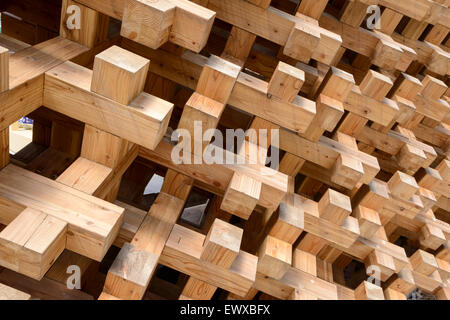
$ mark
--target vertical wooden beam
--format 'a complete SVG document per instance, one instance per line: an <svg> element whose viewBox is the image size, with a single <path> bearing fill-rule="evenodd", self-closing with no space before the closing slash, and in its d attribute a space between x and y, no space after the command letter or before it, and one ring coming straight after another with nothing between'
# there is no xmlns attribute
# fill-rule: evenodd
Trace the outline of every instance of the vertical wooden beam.
<svg viewBox="0 0 450 320"><path fill-rule="evenodd" d="M6 128L0 131L0 169L6 167L9 162L9 127Z"/></svg>
<svg viewBox="0 0 450 320"><path fill-rule="evenodd" d="M7 91L9 88L9 53L8 49L5 48L0 46L0 93Z"/></svg>
<svg viewBox="0 0 450 320"><path fill-rule="evenodd" d="M73 41L77 42L90 48L93 48L105 40L107 37L109 22L109 17L95 10L91 9L72 0L63 0L62 5L60 31L61 36Z"/></svg>

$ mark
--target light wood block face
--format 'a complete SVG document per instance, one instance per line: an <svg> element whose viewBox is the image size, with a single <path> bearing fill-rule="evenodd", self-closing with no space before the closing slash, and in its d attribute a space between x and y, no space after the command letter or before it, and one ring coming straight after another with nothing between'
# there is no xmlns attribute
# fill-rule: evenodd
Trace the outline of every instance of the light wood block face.
<svg viewBox="0 0 450 320"><path fill-rule="evenodd" d="M142 299L146 291L152 275L156 268L158 261L158 256L145 250L135 248L134 246L125 242L122 248L108 272L104 289L106 293L115 297L125 299Z"/></svg>
<svg viewBox="0 0 450 320"><path fill-rule="evenodd" d="M369 71L359 86L362 94L366 95L380 101L388 94L393 85L392 81L388 77L381 74L370 69Z"/></svg>
<svg viewBox="0 0 450 320"><path fill-rule="evenodd" d="M121 138L89 125L85 125L81 152L81 156L109 168L115 168L123 158L132 146L132 144Z"/></svg>
<svg viewBox="0 0 450 320"><path fill-rule="evenodd" d="M90 48L93 48L107 38L109 22L109 17L97 11L72 0L63 0L62 4L61 13L60 35L70 40L77 42ZM79 9L79 22L74 14L76 14ZM78 29L76 25L77 21L80 24Z"/></svg>
<svg viewBox="0 0 450 320"><path fill-rule="evenodd" d="M332 66L327 73L319 89L320 93L331 98L341 102L345 101L355 84L355 81L352 74L349 73Z"/></svg>
<svg viewBox="0 0 450 320"><path fill-rule="evenodd" d="M361 180L364 175L364 169L362 163L357 159L348 156L344 154L340 154L334 165L332 169L331 177L331 181L337 184L345 187L351 189Z"/></svg>
<svg viewBox="0 0 450 320"><path fill-rule="evenodd" d="M116 237L122 222L124 209L59 183L12 165L8 166L0 171L0 192L5 199L12 199L25 207L42 212L61 221L67 222L67 239L65 243L66 248L70 250L100 262ZM13 208L3 209L1 215L9 215L17 212Z"/></svg>
<svg viewBox="0 0 450 320"><path fill-rule="evenodd" d="M0 300L4 301L13 300L30 300L31 296L28 294L11 287L7 286L3 284L0 284Z"/></svg>
<svg viewBox="0 0 450 320"><path fill-rule="evenodd" d="M215 12L189 1L183 0L158 0L154 1L146 0L132 0L126 2L122 22L121 35L124 37L142 44L153 49L157 49L169 40L173 43L196 52L200 52L206 44L212 27L215 16Z"/></svg>
<svg viewBox="0 0 450 320"><path fill-rule="evenodd" d="M355 290L355 299L358 300L384 300L384 296L382 288L366 281L363 281Z"/></svg>
<svg viewBox="0 0 450 320"><path fill-rule="evenodd" d="M328 220L339 225L350 215L352 210L351 205L350 198L347 196L331 189L328 189L326 193L322 197L318 204L319 216L324 219Z"/></svg>
<svg viewBox="0 0 450 320"><path fill-rule="evenodd" d="M261 182L242 174L235 172L226 191L221 205L221 209L227 211L245 219L249 218L259 200L261 194L262 184Z"/></svg>
<svg viewBox="0 0 450 320"><path fill-rule="evenodd" d="M10 224L0 233L0 261L1 265L20 273L35 279L40 280L51 266L64 249L66 245L66 239L67 223L63 221L36 210L30 209L26 209Z"/></svg>
<svg viewBox="0 0 450 320"><path fill-rule="evenodd" d="M216 219L212 225L204 242L202 253L200 259L226 268L230 268L239 253L243 234L243 230L219 219Z"/></svg>
<svg viewBox="0 0 450 320"><path fill-rule="evenodd" d="M66 62L46 73L44 93L44 105L53 110L64 114L104 131L153 150L159 143L166 132L174 104L143 92L127 106L90 91L93 74L90 70L70 62Z"/></svg>
<svg viewBox="0 0 450 320"><path fill-rule="evenodd" d="M5 48L0 46L0 93L1 93L8 90L9 88L9 50Z"/></svg>
<svg viewBox="0 0 450 320"><path fill-rule="evenodd" d="M216 14L215 12L188 0L170 0L176 5L175 18L170 34L170 41L173 43L190 50L198 53L204 48L208 40Z"/></svg>
<svg viewBox="0 0 450 320"><path fill-rule="evenodd" d="M403 53L402 49L395 43L391 41L384 39L379 39L378 43L375 49L374 54L372 58L372 63L378 66L387 70L394 70L396 66L398 61L400 61Z"/></svg>
<svg viewBox="0 0 450 320"><path fill-rule="evenodd" d="M304 221L302 215L294 208L282 202L280 206L277 219L273 226L270 228L269 235L291 244L294 244L303 231L304 227Z"/></svg>
<svg viewBox="0 0 450 320"><path fill-rule="evenodd" d="M408 201L418 190L418 186L416 180L411 176L404 173L398 170L391 178L388 182L388 186L391 193L396 196L403 200Z"/></svg>
<svg viewBox="0 0 450 320"><path fill-rule="evenodd" d="M284 54L295 59L305 63L308 63L312 56L314 51L319 45L321 39L321 35L318 29L310 24L299 20L295 25L291 32L287 41L284 48Z"/></svg>
<svg viewBox="0 0 450 320"><path fill-rule="evenodd" d="M420 230L419 240L421 245L431 249L436 250L442 245L446 242L446 238L442 230L442 229L439 228L431 224L426 223Z"/></svg>
<svg viewBox="0 0 450 320"><path fill-rule="evenodd" d="M426 75L424 79L422 81L423 88L421 94L425 97L431 100L437 100L441 99L441 98L447 90L448 88L446 84L440 80L430 76L431 75Z"/></svg>
<svg viewBox="0 0 450 320"><path fill-rule="evenodd" d="M431 275L438 267L435 257L431 254L427 252L420 249L418 249L409 259L412 267L415 271L424 275L427 276Z"/></svg>
<svg viewBox="0 0 450 320"><path fill-rule="evenodd" d="M264 241L259 250L258 257L258 263L257 270L258 272L275 279L279 280L285 275L292 263L292 245L271 236L267 236Z"/></svg>
<svg viewBox="0 0 450 320"><path fill-rule="evenodd" d="M208 58L207 62L203 68L197 85L196 92L224 104L228 102L230 96L240 72L240 67L226 60L213 55Z"/></svg>
<svg viewBox="0 0 450 320"><path fill-rule="evenodd" d="M272 95L288 102L293 102L295 98L298 94L305 81L305 75L304 71L280 61L269 83L268 90L268 94Z"/></svg>
<svg viewBox="0 0 450 320"><path fill-rule="evenodd" d="M365 264L368 275L374 278L384 282L388 279L394 274L396 269L395 265L394 260L391 256L385 253L378 250L373 250L368 256L365 260ZM379 268L379 273L378 271L377 268Z"/></svg>
<svg viewBox="0 0 450 320"><path fill-rule="evenodd" d="M382 227L379 215L375 210L365 207L360 205L355 208L353 212L354 216L358 219L359 223L360 232L361 236L362 236L368 239L370 238Z"/></svg>
<svg viewBox="0 0 450 320"><path fill-rule="evenodd" d="M164 0L153 1L145 0L131 0L126 2L122 22L121 35L126 38L130 39L153 49L156 49L169 40L169 36L171 28L174 22L175 16L176 5L170 1Z"/></svg>
<svg viewBox="0 0 450 320"><path fill-rule="evenodd" d="M386 300L407 300L407 299L406 295L398 291L393 290L393 289L388 288L384 290L384 293Z"/></svg>
<svg viewBox="0 0 450 320"><path fill-rule="evenodd" d="M409 269L406 268L397 273L396 278L387 286L391 289L402 293L406 295L407 295L413 290L416 288L415 282L412 273Z"/></svg>
<svg viewBox="0 0 450 320"><path fill-rule="evenodd" d="M137 55L116 46L114 46L99 54L95 57L91 89L92 91L124 105L129 105L143 90L149 67L150 61Z"/></svg>
<svg viewBox="0 0 450 320"><path fill-rule="evenodd" d="M204 134L209 129L215 129L225 108L224 104L219 102L204 95L194 92L185 105L178 127L178 129L186 129L190 133L191 147L192 153L196 156L203 157L203 153L210 141L203 141L203 136L199 137L195 132L201 129Z"/></svg>
<svg viewBox="0 0 450 320"><path fill-rule="evenodd" d="M81 157L79 157L73 164L58 177L57 181L71 187L84 192L91 195L95 192L109 175L112 170L107 167L97 163Z"/></svg>

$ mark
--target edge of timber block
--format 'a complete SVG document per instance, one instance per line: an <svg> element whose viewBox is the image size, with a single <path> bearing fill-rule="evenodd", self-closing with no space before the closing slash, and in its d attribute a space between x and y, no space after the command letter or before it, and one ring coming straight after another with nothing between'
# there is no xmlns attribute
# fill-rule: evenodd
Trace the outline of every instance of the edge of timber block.
<svg viewBox="0 0 450 320"><path fill-rule="evenodd" d="M288 38L283 51L285 55L305 63L308 63L312 56L315 50L319 45L321 38L321 34L318 27L307 22L303 19L298 18Z"/></svg>
<svg viewBox="0 0 450 320"><path fill-rule="evenodd" d="M244 219L248 219L257 205L261 195L262 183L246 175L235 172L228 186L222 201L220 208Z"/></svg>
<svg viewBox="0 0 450 320"><path fill-rule="evenodd" d="M95 56L92 81L91 82L91 91L106 97L124 105L128 105L143 91L150 64L149 60L117 46L113 46L108 49L100 53Z"/></svg>
<svg viewBox="0 0 450 320"><path fill-rule="evenodd" d="M396 196L405 201L407 201L418 191L419 187L415 179L411 176L400 171L397 171L391 178L388 182L388 186L390 193Z"/></svg>
<svg viewBox="0 0 450 320"><path fill-rule="evenodd" d="M382 288L376 285L366 281L363 281L355 290L355 299L358 300L385 300L383 290Z"/></svg>
<svg viewBox="0 0 450 320"><path fill-rule="evenodd" d="M202 250L205 236L199 233L175 224L167 241L159 261L162 264L191 276L199 280L203 281L231 292L241 297L246 295L253 285L256 277L257 264L258 258L241 250L229 269L204 261L200 260Z"/></svg>
<svg viewBox="0 0 450 320"><path fill-rule="evenodd" d="M8 49L1 46L0 47L0 93L1 93L8 90L9 88L9 51Z"/></svg>
<svg viewBox="0 0 450 320"><path fill-rule="evenodd" d="M8 268L37 280L41 279L64 249L66 245L66 239L67 223L63 221L48 215L40 211L27 208L12 222L0 233L0 264Z"/></svg>
<svg viewBox="0 0 450 320"><path fill-rule="evenodd" d="M229 99L238 77L240 73L241 67L215 55L211 55L207 60L203 68L197 85L196 92L200 94L204 95L221 103L226 104Z"/></svg>
<svg viewBox="0 0 450 320"><path fill-rule="evenodd" d="M329 188L325 194L322 197L318 203L319 217L330 221L335 223L341 225L344 220L350 215L352 211L351 202L349 197L330 188Z"/></svg>
<svg viewBox="0 0 450 320"><path fill-rule="evenodd" d="M127 0L129 1L126 1L122 20L122 25L120 34L124 37L137 42L153 49L157 49L162 45L169 40L170 31L175 19L175 15L176 5L170 1Z"/></svg>
<svg viewBox="0 0 450 320"><path fill-rule="evenodd" d="M31 295L0 283L0 300L6 301L13 300L29 300L31 299Z"/></svg>
<svg viewBox="0 0 450 320"><path fill-rule="evenodd" d="M394 274L396 269L393 257L389 255L378 250L374 250L367 256L364 262L367 270L367 275L371 276L374 278L384 282L390 278ZM379 268L380 273L377 272L370 268L371 266L375 266Z"/></svg>
<svg viewBox="0 0 450 320"><path fill-rule="evenodd" d="M300 91L305 81L305 72L302 70L290 65L280 61L277 66L274 73L271 78L268 87L268 94L273 95L279 98L288 102L293 102L295 98Z"/></svg>
<svg viewBox="0 0 450 320"><path fill-rule="evenodd" d="M108 272L105 284L105 292L115 297L125 299L142 299L149 284L158 262L158 256L148 251L138 249L129 243L124 243L119 253Z"/></svg>
<svg viewBox="0 0 450 320"><path fill-rule="evenodd" d="M239 228L219 219L215 219L205 239L200 259L215 264L219 265L225 268L230 268L239 253L243 234L243 229Z"/></svg>
<svg viewBox="0 0 450 320"><path fill-rule="evenodd" d="M67 232L66 248L100 262L116 238L123 220L124 209L118 206L99 199L55 181L49 179L10 164L0 171L0 195L7 199L11 198L16 202L31 209L38 210L68 223Z"/></svg>
<svg viewBox="0 0 450 320"><path fill-rule="evenodd" d="M216 12L190 1L184 0L171 0L176 4L175 17L169 38L171 42L198 53L205 47L216 16Z"/></svg>
<svg viewBox="0 0 450 320"><path fill-rule="evenodd" d="M420 249L418 249L409 259L410 262L413 269L417 272L422 274L426 276L430 276L438 267L435 257L431 254L427 252Z"/></svg>
<svg viewBox="0 0 450 320"><path fill-rule="evenodd" d="M358 219L359 223L361 237L362 236L366 238L371 238L382 226L378 212L374 210L364 206L358 205L353 212L354 216Z"/></svg>
<svg viewBox="0 0 450 320"><path fill-rule="evenodd" d="M286 273L289 269L292 263L292 245L288 243L271 236L266 236L265 240L261 245L258 254L258 265L257 270L258 272L277 280L281 279Z"/></svg>
<svg viewBox="0 0 450 320"><path fill-rule="evenodd" d="M49 71L45 74L44 97L44 106L102 130L123 138L129 141L153 150L159 143L166 132L174 104L143 92L137 98L133 100L129 106L121 104L90 91L92 76L92 71L88 69L70 62L66 62Z"/></svg>

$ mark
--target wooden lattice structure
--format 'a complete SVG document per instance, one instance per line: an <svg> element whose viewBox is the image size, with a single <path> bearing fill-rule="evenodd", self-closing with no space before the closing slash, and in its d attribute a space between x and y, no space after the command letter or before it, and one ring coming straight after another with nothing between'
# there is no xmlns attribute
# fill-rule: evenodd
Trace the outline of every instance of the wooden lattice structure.
<svg viewBox="0 0 450 320"><path fill-rule="evenodd" d="M379 299L400 300L424 295L441 300L450 299L450 104L450 0L209 0L5 0L0 4L2 28L0 49L0 298L13 299L45 298L58 299ZM195 159L211 148L245 159L258 152L257 164L175 164L172 155L176 144L170 139L174 129L185 129L193 135L192 145L196 143L194 121L200 122L201 130L251 129L279 134L279 166L266 166L266 159L273 159L275 150L259 140L247 139L234 150L226 150L210 137L186 157ZM33 120L33 141L15 155L9 155L9 126L25 116ZM71 290L67 285L72 265L77 267L81 277L81 290ZM148 182L158 177L164 182L158 192L145 194ZM368 28L374 5L381 14L378 28Z"/></svg>

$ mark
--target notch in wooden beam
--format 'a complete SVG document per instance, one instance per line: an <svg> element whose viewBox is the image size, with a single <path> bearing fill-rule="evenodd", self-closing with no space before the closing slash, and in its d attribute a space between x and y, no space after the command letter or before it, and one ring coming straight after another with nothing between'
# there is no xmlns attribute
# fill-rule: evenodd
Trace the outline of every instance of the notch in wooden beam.
<svg viewBox="0 0 450 320"><path fill-rule="evenodd" d="M168 41L198 53L201 51L206 44L212 27L215 16L215 12L187 0L159 0L155 1L141 0L130 0L126 2L123 16L121 34L124 37L140 43L153 49L157 49L162 45Z"/></svg>

